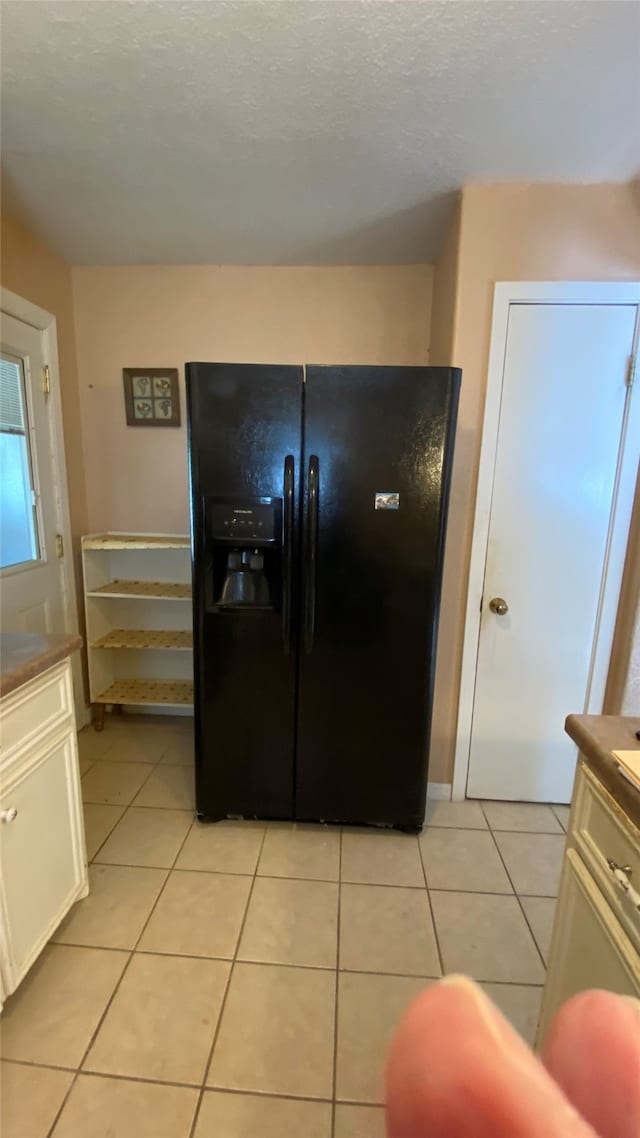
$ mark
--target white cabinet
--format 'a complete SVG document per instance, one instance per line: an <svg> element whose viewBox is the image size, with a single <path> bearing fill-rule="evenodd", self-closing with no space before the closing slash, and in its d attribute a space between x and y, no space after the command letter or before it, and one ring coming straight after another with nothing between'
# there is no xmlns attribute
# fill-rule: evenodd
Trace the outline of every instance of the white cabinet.
<svg viewBox="0 0 640 1138"><path fill-rule="evenodd" d="M152 706L191 711L193 701L192 623L190 542L187 536L113 533L86 535L82 540L90 690L90 698L95 707L95 727L102 729L105 705Z"/></svg>
<svg viewBox="0 0 640 1138"><path fill-rule="evenodd" d="M3 701L0 716L2 751L0 759L0 934L2 985L5 996L14 990L74 902L88 893L88 883L70 663L68 658L15 691Z"/></svg>
<svg viewBox="0 0 640 1138"><path fill-rule="evenodd" d="M640 863L640 834L591 772L580 762L578 769L564 863L554 924L538 1039L541 1044L557 1011L568 998L584 989L599 988L640 998L640 914L631 895L622 888L611 867L625 866L634 881L637 875L632 872Z"/></svg>

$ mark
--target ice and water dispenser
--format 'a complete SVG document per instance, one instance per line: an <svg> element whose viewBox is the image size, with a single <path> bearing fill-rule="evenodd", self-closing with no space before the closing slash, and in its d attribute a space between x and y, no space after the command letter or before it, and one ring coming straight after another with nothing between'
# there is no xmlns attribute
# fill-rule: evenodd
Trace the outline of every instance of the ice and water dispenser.
<svg viewBox="0 0 640 1138"><path fill-rule="evenodd" d="M237 498L229 499L206 497L205 502L205 528L209 564L206 576L206 608L210 611L246 612L252 610L269 610L280 606L282 559L282 499L273 497Z"/></svg>

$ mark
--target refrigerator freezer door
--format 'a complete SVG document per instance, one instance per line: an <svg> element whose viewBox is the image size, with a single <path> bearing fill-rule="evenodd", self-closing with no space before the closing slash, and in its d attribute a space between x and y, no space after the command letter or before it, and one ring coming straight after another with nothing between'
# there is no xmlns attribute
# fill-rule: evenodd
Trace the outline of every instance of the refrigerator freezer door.
<svg viewBox="0 0 640 1138"><path fill-rule="evenodd" d="M196 745L196 802L199 815L212 819L235 815L288 818L293 817L296 659L290 648L297 634L297 601L302 373L301 367L192 363L186 369L189 426L194 556L194 646ZM207 498L238 502L238 518L247 515L246 500L275 497L279 502L280 534L277 545L260 549L273 608L225 609L216 605L224 583L232 541L225 536L216 548L214 532L204 526Z"/></svg>
<svg viewBox="0 0 640 1138"><path fill-rule="evenodd" d="M458 369L365 367L307 367L305 392L304 587L304 637L300 654L295 816L302 818L417 826L423 822L428 758L427 749L445 522L460 376Z"/></svg>

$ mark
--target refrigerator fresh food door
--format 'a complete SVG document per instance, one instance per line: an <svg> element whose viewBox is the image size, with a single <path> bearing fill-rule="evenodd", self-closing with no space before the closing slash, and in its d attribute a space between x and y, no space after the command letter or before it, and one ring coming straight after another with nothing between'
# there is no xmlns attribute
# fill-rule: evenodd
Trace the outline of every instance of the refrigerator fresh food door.
<svg viewBox="0 0 640 1138"><path fill-rule="evenodd" d="M302 566L303 570L296 776L296 816L301 819L320 819L414 827L423 824L435 648L447 505L460 378L457 368L315 367L306 367Z"/></svg>
<svg viewBox="0 0 640 1138"><path fill-rule="evenodd" d="M302 367L192 363L186 365L190 460L193 550L196 765L196 803L199 816L213 820L232 815L291 818L294 811L294 772L298 551L301 456Z"/></svg>

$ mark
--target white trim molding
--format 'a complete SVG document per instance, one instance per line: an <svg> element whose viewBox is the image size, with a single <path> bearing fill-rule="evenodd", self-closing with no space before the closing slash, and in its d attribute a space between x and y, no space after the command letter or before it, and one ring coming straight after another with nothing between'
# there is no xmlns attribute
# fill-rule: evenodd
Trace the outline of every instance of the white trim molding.
<svg viewBox="0 0 640 1138"><path fill-rule="evenodd" d="M640 306L640 282L519 282L495 283L485 406L468 586L452 791L452 801L465 799L470 754L480 626L480 617L491 508L492 490L497 447L510 304L626 304ZM599 627L585 711L599 714L608 669L638 469L638 441L640 437L640 377L630 389L625 410L608 553L599 606ZM637 316L634 349L638 351L639 321Z"/></svg>
<svg viewBox="0 0 640 1138"><path fill-rule="evenodd" d="M21 321L42 333L44 357L49 367L51 380L50 405L52 412L52 436L53 464L56 475L55 490L58 532L63 536L65 555L62 559L63 603L66 632L78 633L79 629L67 481L56 319L52 314L6 288L0 287L0 308L2 313ZM80 727L89 722L90 715L85 696L81 662L79 654L75 653L72 659L72 667L76 717Z"/></svg>

